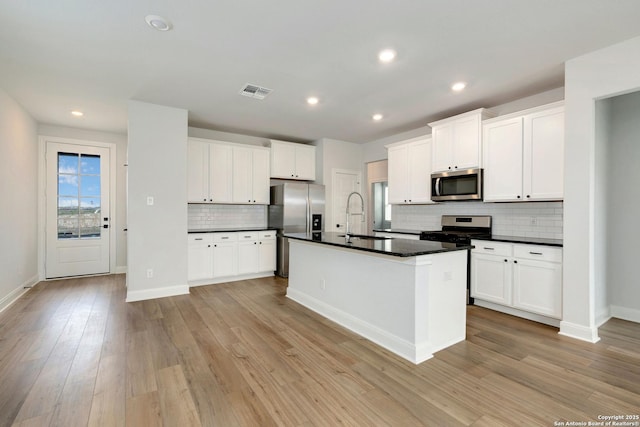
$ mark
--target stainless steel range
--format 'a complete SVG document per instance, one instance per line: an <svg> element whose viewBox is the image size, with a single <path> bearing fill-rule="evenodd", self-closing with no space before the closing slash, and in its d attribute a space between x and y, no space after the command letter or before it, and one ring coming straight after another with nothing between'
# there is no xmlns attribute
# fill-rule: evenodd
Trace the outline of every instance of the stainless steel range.
<svg viewBox="0 0 640 427"><path fill-rule="evenodd" d="M423 231L420 236L420 240L426 240L451 243L458 246L470 244L471 240L475 238L487 238L491 237L492 231L492 220L491 216L481 216L475 215L469 216L443 215L441 219L442 230L434 231ZM467 304L473 304L473 300L470 296L470 253L468 253L467 270Z"/></svg>

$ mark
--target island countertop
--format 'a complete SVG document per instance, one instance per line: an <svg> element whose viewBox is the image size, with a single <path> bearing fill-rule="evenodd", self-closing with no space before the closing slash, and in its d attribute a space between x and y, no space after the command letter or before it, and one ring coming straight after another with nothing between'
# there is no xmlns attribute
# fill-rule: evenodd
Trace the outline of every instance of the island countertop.
<svg viewBox="0 0 640 427"><path fill-rule="evenodd" d="M322 244L368 252L399 257L411 257L438 253L473 249L472 245L457 246L451 243L391 238L384 238L369 236L366 238L354 236L347 242L343 233L333 232L324 232L320 233L286 233L284 236L291 239L307 241Z"/></svg>

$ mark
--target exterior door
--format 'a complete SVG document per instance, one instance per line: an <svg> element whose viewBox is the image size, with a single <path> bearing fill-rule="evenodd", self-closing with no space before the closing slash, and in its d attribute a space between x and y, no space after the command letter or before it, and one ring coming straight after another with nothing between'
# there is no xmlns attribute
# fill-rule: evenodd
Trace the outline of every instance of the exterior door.
<svg viewBox="0 0 640 427"><path fill-rule="evenodd" d="M110 152L108 148L52 142L48 142L46 148L46 243L45 278L52 278L109 273L110 269L110 172Z"/></svg>

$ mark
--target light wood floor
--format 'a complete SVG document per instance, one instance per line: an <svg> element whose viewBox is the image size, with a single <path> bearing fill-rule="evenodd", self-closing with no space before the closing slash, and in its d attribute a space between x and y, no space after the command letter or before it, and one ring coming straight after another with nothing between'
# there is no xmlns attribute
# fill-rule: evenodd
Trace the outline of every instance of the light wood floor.
<svg viewBox="0 0 640 427"><path fill-rule="evenodd" d="M434 358L416 367L285 298L286 280L271 278L192 288L191 295L125 304L124 275L43 282L0 315L0 426L148 425L187 426L333 426L337 425L394 426L553 426L556 421L597 421L599 415L640 414L640 325L613 319L600 330L602 341L593 345L557 335L557 329L472 306L468 310L467 340L436 354Z"/></svg>

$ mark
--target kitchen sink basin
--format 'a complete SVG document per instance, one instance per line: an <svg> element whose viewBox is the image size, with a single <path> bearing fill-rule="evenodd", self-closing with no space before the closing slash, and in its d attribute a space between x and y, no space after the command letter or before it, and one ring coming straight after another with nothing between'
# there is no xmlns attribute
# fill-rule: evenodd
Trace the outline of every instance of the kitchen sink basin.
<svg viewBox="0 0 640 427"><path fill-rule="evenodd" d="M349 234L350 238L366 239L373 240L383 240L392 239L392 237L382 236L363 235L361 234ZM342 234L343 235L339 235L339 237L346 237L346 235Z"/></svg>

